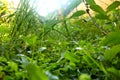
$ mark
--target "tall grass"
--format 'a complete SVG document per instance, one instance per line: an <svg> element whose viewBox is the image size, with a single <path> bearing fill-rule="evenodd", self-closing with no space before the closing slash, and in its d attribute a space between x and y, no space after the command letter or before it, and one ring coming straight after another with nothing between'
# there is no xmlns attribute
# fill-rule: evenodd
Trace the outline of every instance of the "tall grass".
<svg viewBox="0 0 120 80"><path fill-rule="evenodd" d="M30 0L20 0L20 2L16 10L14 19L13 23L12 27L13 26L12 30L11 33L12 31L11 36L14 37L18 37L20 35L24 35L33 34L35 32L36 34L37 29L41 28L41 24L39 15L38 15L34 9L34 6L30 6L33 4L30 4Z"/></svg>
<svg viewBox="0 0 120 80"><path fill-rule="evenodd" d="M64 17L60 20L50 19L52 20L41 20L41 17L35 10L34 2L32 6L30 5L32 4L31 0L20 0L20 2L17 8L12 16L12 18L8 24L10 25L9 31L6 27L2 28L0 24L0 42L1 40L0 47L0 75L2 75L6 74L6 76L2 78L6 80L60 80L73 80L91 80L91 78L97 80L108 80L112 79L115 80L119 79L119 72L120 74L119 65L119 54L117 57L116 55L119 50L119 44L111 49L109 45L107 47L106 43L113 43L117 41L118 44L119 42L119 36L116 34L119 34L120 32L117 32L109 35L107 40L106 38L105 40L105 36L101 34L101 33L93 24L91 20L85 20L84 21L82 17L77 18L78 16L75 18L66 18ZM110 20L108 20L102 21L98 19L96 19L98 23L103 23L100 25L107 25L106 22ZM110 23L107 27L111 27L113 24ZM101 46L102 41L104 44L104 46ZM116 22L116 25L119 26L118 22ZM114 58L116 58L112 61L110 60ZM6 31L2 33L1 34L2 31ZM120 13L117 11L116 9L117 13ZM116 20L118 21L118 17ZM2 26L6 26L8 25L4 25ZM110 54L112 55L114 56L110 56Z"/></svg>

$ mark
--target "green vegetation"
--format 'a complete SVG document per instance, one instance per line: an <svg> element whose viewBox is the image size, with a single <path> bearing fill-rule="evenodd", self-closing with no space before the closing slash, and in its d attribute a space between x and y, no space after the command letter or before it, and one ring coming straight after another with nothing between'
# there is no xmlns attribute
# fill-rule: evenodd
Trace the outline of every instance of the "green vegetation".
<svg viewBox="0 0 120 80"><path fill-rule="evenodd" d="M29 0L21 0L18 6L16 11L14 13L10 13L7 8L7 4L3 4L3 2L0 2L0 80L119 80L120 78L120 20L119 22L120 16L120 8L119 10L120 1L115 1L110 5L108 6L106 11L104 10L92 0L83 0L86 6L86 11L79 11L74 13L70 18L64 17L59 20L43 20L34 9L34 6L29 6ZM91 16L88 5L95 12L95 16ZM85 14L86 12L89 16L85 18L81 16Z"/></svg>

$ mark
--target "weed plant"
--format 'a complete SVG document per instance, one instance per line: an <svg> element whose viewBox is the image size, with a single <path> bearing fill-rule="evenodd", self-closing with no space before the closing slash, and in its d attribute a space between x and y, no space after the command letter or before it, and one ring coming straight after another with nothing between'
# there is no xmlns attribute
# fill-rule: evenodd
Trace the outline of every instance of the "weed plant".
<svg viewBox="0 0 120 80"><path fill-rule="evenodd" d="M35 11L35 7L30 5L30 0L21 0L17 8L13 14L8 15L4 22L0 21L0 76L0 80L119 80L120 76L120 34L120 25L119 21L120 15L119 4L120 6L120 1L115 1L107 7L106 12L98 5L92 0L83 0L83 2L87 3L86 6L87 11L83 11L81 10L76 12L69 18L62 16L63 18L59 20L54 19L50 20L45 20ZM87 6L88 4L92 10L95 11L95 15L92 17ZM81 16L87 13L90 16L84 17ZM9 19L9 22L6 21Z"/></svg>

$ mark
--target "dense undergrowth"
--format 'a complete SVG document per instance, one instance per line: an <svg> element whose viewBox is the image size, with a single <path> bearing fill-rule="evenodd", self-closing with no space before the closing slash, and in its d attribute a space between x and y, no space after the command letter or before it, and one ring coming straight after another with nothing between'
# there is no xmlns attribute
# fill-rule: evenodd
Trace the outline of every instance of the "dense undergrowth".
<svg viewBox="0 0 120 80"><path fill-rule="evenodd" d="M120 20L119 22L120 16L120 10L118 7L120 3L118 0L109 5L105 11L98 5L92 0L82 0L87 2L86 6L87 12L81 10L81 11L76 12L69 18L64 17L59 20L42 20L40 16L35 12L34 7L29 5L29 0L21 0L21 1L16 11L8 15L7 6L4 5L0 6L0 80L119 80L120 76ZM96 12L94 17L92 17L88 10L91 9ZM81 16L86 13L90 16L85 18ZM4 4L1 1L0 4ZM90 8L87 7L89 4Z"/></svg>

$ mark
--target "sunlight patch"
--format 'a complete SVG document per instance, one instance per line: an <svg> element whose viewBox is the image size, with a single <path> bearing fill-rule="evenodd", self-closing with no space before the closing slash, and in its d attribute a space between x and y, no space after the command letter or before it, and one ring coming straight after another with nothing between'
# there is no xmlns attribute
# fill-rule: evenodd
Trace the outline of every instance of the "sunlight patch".
<svg viewBox="0 0 120 80"><path fill-rule="evenodd" d="M54 11L64 6L65 6L65 4L69 1L67 0L39 0L33 1L35 0L31 0L29 1L35 2L37 12L42 16L47 16L49 13ZM7 1L13 3L15 8L16 8L20 0L9 0ZM31 5L32 5L32 4L31 3Z"/></svg>

